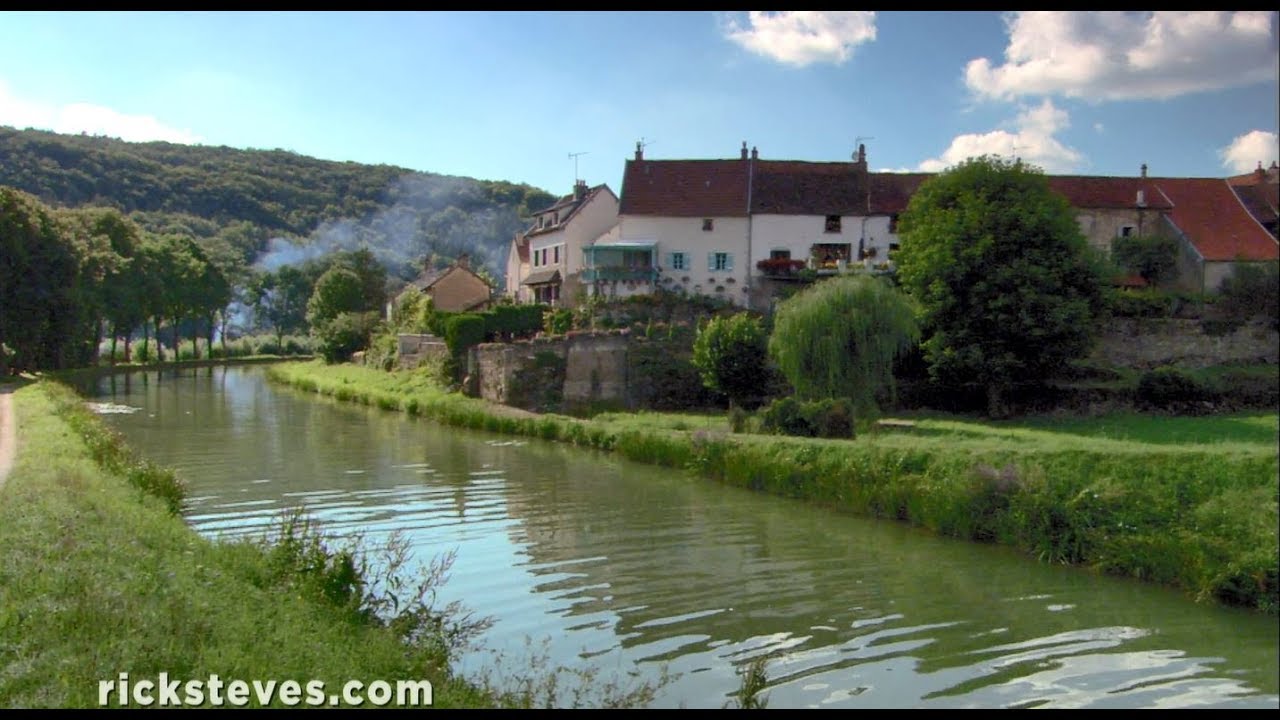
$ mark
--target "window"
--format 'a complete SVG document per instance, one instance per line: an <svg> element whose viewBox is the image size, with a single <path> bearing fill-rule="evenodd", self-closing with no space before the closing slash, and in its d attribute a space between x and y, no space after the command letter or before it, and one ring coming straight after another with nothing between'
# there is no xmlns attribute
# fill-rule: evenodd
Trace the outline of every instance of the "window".
<svg viewBox="0 0 1280 720"><path fill-rule="evenodd" d="M896 242L891 242L889 245L890 252L893 252L899 250L900 244Z"/></svg>
<svg viewBox="0 0 1280 720"><path fill-rule="evenodd" d="M712 271L729 271L733 270L732 254L725 252L711 252L708 257L708 269Z"/></svg>
<svg viewBox="0 0 1280 720"><path fill-rule="evenodd" d="M558 265L560 261L560 247L555 245L553 255L553 262Z"/></svg>
<svg viewBox="0 0 1280 720"><path fill-rule="evenodd" d="M1136 235L1136 227L1127 225L1121 227L1119 233L1119 237L1132 237Z"/></svg>
<svg viewBox="0 0 1280 720"><path fill-rule="evenodd" d="M770 255L770 259L777 260L789 260L791 256L790 250L787 250L771 250Z"/></svg>
<svg viewBox="0 0 1280 720"><path fill-rule="evenodd" d="M709 232L713 231L714 227L714 222L712 218L704 218L702 221L702 230L705 232Z"/></svg>
<svg viewBox="0 0 1280 720"><path fill-rule="evenodd" d="M898 214L894 213L896 214L891 214L889 221L889 232L896 234L897 232L897 226L899 218Z"/></svg>
<svg viewBox="0 0 1280 720"><path fill-rule="evenodd" d="M825 225L825 232L832 233L837 233L841 232L841 216L837 215L826 216Z"/></svg>
<svg viewBox="0 0 1280 720"><path fill-rule="evenodd" d="M670 254L670 268L673 270L684 270L688 269L686 254L682 252L674 252Z"/></svg>

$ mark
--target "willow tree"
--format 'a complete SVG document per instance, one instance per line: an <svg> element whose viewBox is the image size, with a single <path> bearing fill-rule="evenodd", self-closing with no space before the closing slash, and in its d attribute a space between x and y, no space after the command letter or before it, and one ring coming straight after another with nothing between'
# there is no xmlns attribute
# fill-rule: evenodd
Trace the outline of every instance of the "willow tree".
<svg viewBox="0 0 1280 720"><path fill-rule="evenodd" d="M895 358L913 347L919 336L914 307L908 299L886 280L856 273L819 282L782 302L776 310L773 332L768 343L769 354L800 396L809 399L849 397L861 417L877 412L876 398L882 389L894 390L892 367Z"/></svg>

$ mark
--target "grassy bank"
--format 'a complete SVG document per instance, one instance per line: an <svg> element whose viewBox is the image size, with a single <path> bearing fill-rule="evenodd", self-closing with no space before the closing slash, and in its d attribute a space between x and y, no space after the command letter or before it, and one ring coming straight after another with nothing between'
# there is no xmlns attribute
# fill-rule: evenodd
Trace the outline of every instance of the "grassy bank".
<svg viewBox="0 0 1280 720"><path fill-rule="evenodd" d="M364 556L332 551L304 527L294 524L279 542L212 543L189 529L175 511L182 499L182 487L170 472L136 458L93 417L86 414L78 397L64 387L45 381L23 387L14 394L19 432L17 463L0 495L0 707L97 707L100 680L116 680L122 672L134 680L157 679L162 671L172 678L205 680L216 674L225 681L324 681L327 693L337 692L347 680L430 680L435 707L484 706L492 702L486 694L450 675L446 649L430 637L407 644L398 629L369 618L368 590L357 576Z"/></svg>
<svg viewBox="0 0 1280 720"><path fill-rule="evenodd" d="M390 373L349 365L325 366L315 362L279 364L267 370L271 378L311 392L424 416L452 425L537 437L614 451L634 460L686 468L724 482L867 515L900 519L948 536L1014 545L1046 561L1085 565L1106 572L1181 587L1196 598L1276 613L1280 553L1277 546L1277 414L1253 413L1196 418L1172 418L1127 414L1088 419L1038 418L999 423L940 416L915 416L909 429L868 433L851 442L730 433L724 416L616 412L585 420L553 415L536 416L443 391L422 373Z"/></svg>

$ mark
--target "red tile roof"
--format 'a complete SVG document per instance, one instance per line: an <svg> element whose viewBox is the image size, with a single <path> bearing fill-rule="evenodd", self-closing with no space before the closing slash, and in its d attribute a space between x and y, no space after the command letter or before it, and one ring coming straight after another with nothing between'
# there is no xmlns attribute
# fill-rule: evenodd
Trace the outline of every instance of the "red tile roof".
<svg viewBox="0 0 1280 720"><path fill-rule="evenodd" d="M897 214L905 210L912 196L923 182L934 175L927 173L871 173L869 177L869 187L870 195L868 203L872 214Z"/></svg>
<svg viewBox="0 0 1280 720"><path fill-rule="evenodd" d="M745 217L747 213L748 160L628 160L625 167L620 210L621 215L654 215L674 217Z"/></svg>
<svg viewBox="0 0 1280 720"><path fill-rule="evenodd" d="M1280 205L1280 185L1273 184L1233 185L1232 189L1250 214L1265 226L1274 229L1280 217L1278 209Z"/></svg>
<svg viewBox="0 0 1280 720"><path fill-rule="evenodd" d="M1280 244L1249 213L1234 193L1227 180L1207 178L1160 178L1157 183L1164 197L1172 206L1171 219L1193 244L1206 261L1231 261L1240 258L1253 261L1280 259Z"/></svg>
<svg viewBox="0 0 1280 720"><path fill-rule="evenodd" d="M1143 191L1145 207L1155 209L1169 209L1169 204L1157 190L1157 180L1153 178L1088 176L1048 176L1050 187L1064 196L1073 208L1106 209L1130 209L1138 207L1137 200L1138 192Z"/></svg>
<svg viewBox="0 0 1280 720"><path fill-rule="evenodd" d="M560 229L576 216L580 209L584 207L601 192L612 192L605 183L591 188L586 192L581 200L575 200L574 193L562 197L554 204L532 214L536 217L556 210L560 210L567 207L571 207L568 213L563 215L556 224L541 228L538 228L536 224L525 232L525 237L531 237L555 231Z"/></svg>
<svg viewBox="0 0 1280 720"><path fill-rule="evenodd" d="M624 175L620 214L680 217L747 216L747 178L752 177L750 212L759 213L826 215L893 214L905 211L912 195L932 173L862 173L858 164L846 162L757 161L737 160L628 160ZM1141 192L1143 207L1164 212L1208 261L1277 259L1280 255L1276 239L1262 226L1256 205L1269 203L1274 217L1275 183L1244 189L1239 198L1226 179L1077 176L1048 176L1049 185L1077 209L1137 209ZM1230 179L1240 185L1250 175Z"/></svg>
<svg viewBox="0 0 1280 720"><path fill-rule="evenodd" d="M849 162L757 161L753 172L751 207L752 213L823 215L862 215L867 213L865 166Z"/></svg>

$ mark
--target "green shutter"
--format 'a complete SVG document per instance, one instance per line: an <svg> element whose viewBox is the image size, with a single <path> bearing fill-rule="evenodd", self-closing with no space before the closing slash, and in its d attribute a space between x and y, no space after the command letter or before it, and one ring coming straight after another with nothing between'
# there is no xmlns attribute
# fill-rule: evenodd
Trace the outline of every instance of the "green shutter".
<svg viewBox="0 0 1280 720"><path fill-rule="evenodd" d="M733 253L726 253L726 266L725 268L728 272L733 270Z"/></svg>
<svg viewBox="0 0 1280 720"><path fill-rule="evenodd" d="M709 252L708 254L707 265L708 271L715 271L715 252Z"/></svg>

